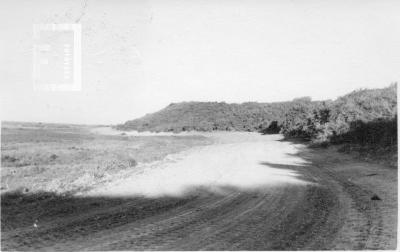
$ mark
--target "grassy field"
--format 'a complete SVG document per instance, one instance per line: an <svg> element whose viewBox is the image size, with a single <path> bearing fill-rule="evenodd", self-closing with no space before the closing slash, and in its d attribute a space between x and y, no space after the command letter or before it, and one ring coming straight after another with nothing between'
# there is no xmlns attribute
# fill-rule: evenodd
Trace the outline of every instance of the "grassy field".
<svg viewBox="0 0 400 252"><path fill-rule="evenodd" d="M161 160L169 154L176 153L194 146L209 144L210 140L202 136L150 136L104 135L92 133L93 126L54 124L30 123L3 122L1 130L1 192L18 190L24 193L42 191L62 193L84 191L122 171L133 169L140 170L143 164Z"/></svg>

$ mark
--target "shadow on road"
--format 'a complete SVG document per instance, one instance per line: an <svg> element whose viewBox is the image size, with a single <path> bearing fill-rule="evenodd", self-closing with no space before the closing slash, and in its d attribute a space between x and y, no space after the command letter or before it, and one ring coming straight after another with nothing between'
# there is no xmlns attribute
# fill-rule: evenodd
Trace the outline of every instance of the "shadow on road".
<svg viewBox="0 0 400 252"><path fill-rule="evenodd" d="M62 195L55 193L48 192L26 193L19 191L5 193L1 195L1 217L2 239L2 249L31 249L44 243L51 245L53 241L61 242L77 238L81 238L92 233L103 230L112 229L130 223L176 209L182 206L187 206L200 195L191 195L184 197L177 198L171 197L164 197L151 199L142 197L81 197L66 194Z"/></svg>

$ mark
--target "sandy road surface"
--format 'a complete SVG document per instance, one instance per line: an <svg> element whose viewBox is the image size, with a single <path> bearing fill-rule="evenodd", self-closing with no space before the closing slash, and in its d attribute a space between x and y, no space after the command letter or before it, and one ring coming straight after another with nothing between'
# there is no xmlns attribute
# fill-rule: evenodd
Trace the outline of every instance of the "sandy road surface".
<svg viewBox="0 0 400 252"><path fill-rule="evenodd" d="M41 208L42 212L37 228L31 225L13 226L11 220L4 222L2 214L2 249L79 250L259 250L332 249L395 249L396 243L397 208L397 170L356 161L333 150L309 150L302 145L278 140L280 136L262 136L254 134L223 134L217 137L217 144L193 149L179 155L171 156L168 162L138 174L125 174L110 183L79 196L68 196L42 195L33 199L27 198L10 201L9 205L18 204L24 209L6 215L10 218L26 217L29 208ZM377 201L370 200L375 193L382 199ZM13 208L2 205L4 212Z"/></svg>

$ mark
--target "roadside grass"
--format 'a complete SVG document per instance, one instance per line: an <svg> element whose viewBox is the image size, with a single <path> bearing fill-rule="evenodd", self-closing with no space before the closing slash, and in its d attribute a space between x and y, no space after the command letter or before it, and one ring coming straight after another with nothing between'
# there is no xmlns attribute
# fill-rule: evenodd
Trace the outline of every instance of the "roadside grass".
<svg viewBox="0 0 400 252"><path fill-rule="evenodd" d="M111 136L92 134L89 126L46 124L25 123L21 124L7 122L2 124L1 141L1 192L16 190L24 192L47 191L60 193L82 191L86 190L123 170L134 169L140 169L141 164L161 160L169 154L180 152L193 146L209 144L210 140L203 136Z"/></svg>
<svg viewBox="0 0 400 252"><path fill-rule="evenodd" d="M392 167L393 168L398 168L398 149L397 145L384 146L364 145L364 146L357 144L341 144L337 146L338 152L349 154L361 160L368 162L374 162Z"/></svg>

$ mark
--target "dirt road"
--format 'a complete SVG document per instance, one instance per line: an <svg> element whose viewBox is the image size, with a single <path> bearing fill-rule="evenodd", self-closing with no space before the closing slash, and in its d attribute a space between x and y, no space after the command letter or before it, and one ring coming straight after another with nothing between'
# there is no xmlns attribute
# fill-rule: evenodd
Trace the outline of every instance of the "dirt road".
<svg viewBox="0 0 400 252"><path fill-rule="evenodd" d="M281 141L279 136L264 136L253 134L231 134L215 135L217 143L210 146L197 147L187 152L172 156L160 165L146 169L140 173L125 173L111 182L82 195L56 195L51 193L33 194L10 194L2 196L2 249L74 250L261 250L366 249L396 249L397 207L397 170L357 161L332 149L307 149L304 145ZM376 194L381 200L371 200Z"/></svg>

